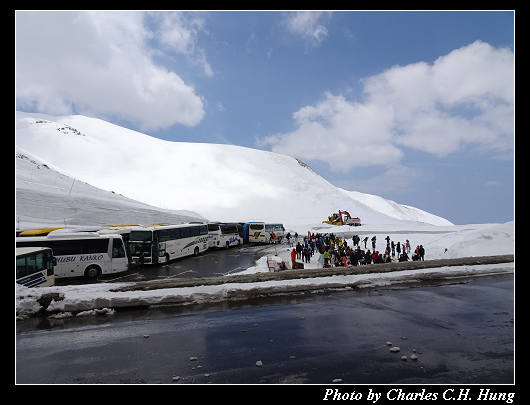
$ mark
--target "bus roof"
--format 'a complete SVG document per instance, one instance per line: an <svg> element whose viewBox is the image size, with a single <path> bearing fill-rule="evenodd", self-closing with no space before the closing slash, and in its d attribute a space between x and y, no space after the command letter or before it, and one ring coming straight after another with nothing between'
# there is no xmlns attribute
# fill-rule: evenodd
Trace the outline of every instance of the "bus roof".
<svg viewBox="0 0 530 405"><path fill-rule="evenodd" d="M138 224L115 224L111 225L104 225L104 227L109 228L127 227L137 226L141 226Z"/></svg>
<svg viewBox="0 0 530 405"><path fill-rule="evenodd" d="M29 241L27 242L36 241L67 240L101 238L109 239L110 238L121 238L121 235L112 233L106 234L101 234L94 232L75 232L70 233L66 233L50 234L46 236L41 236L25 237L21 238L17 237L17 241Z"/></svg>
<svg viewBox="0 0 530 405"><path fill-rule="evenodd" d="M193 226L201 226L208 225L205 223L185 223L185 224L163 225L146 225L130 228L134 231L135 230L152 230L169 229L186 227Z"/></svg>
<svg viewBox="0 0 530 405"><path fill-rule="evenodd" d="M51 227L47 228L38 228L26 230L19 233L18 236L44 236L55 230L62 229L64 229L64 227Z"/></svg>
<svg viewBox="0 0 530 405"><path fill-rule="evenodd" d="M101 226L74 226L76 227L61 228L51 231L49 235L53 235L71 233L79 233L96 232L104 228Z"/></svg>

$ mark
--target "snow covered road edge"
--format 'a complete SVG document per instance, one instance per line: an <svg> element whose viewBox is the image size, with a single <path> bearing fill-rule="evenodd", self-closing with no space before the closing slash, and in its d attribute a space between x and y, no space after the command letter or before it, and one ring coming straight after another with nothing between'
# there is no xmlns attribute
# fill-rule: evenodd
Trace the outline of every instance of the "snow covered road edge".
<svg viewBox="0 0 530 405"><path fill-rule="evenodd" d="M113 309L129 307L141 307L161 305L185 305L242 300L251 298L341 288L361 288L383 286L396 284L466 277L514 273L515 263L505 263L483 264L427 268L412 270L404 270L363 274L333 275L318 277L273 280L258 282L226 282L221 284L166 288L147 290L126 290L135 283L116 283L37 288L32 289L17 285L16 290L16 319L24 319L29 316L41 314L56 317L64 317L89 313L96 314L103 309Z"/></svg>

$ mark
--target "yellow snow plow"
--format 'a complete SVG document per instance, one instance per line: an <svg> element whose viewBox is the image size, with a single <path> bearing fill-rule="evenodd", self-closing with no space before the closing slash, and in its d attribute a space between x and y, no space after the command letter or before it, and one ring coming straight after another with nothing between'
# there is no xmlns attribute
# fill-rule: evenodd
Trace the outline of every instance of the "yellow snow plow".
<svg viewBox="0 0 530 405"><path fill-rule="evenodd" d="M339 226L343 225L356 226L361 226L360 218L356 217L352 217L347 211L343 211L339 210L338 213L334 213L330 216L329 216L327 221L322 221L322 223Z"/></svg>

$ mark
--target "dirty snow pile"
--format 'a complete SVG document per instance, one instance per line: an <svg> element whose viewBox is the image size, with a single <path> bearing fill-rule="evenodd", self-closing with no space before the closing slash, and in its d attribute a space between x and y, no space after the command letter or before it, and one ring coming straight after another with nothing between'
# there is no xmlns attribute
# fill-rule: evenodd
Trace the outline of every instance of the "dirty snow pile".
<svg viewBox="0 0 530 405"><path fill-rule="evenodd" d="M39 312L42 308L39 301L44 295L56 293L56 297L47 307L46 314L53 317L80 316L101 313L111 313L118 308L136 306L185 305L247 299L254 296L295 293L302 291L312 291L333 288L356 288L373 287L418 281L435 278L449 278L510 273L514 273L514 263L484 265L444 267L416 270L408 270L385 273L350 275L336 275L332 276L289 280L279 280L251 283L227 283L223 284L191 287L169 288L146 291L113 291L129 285L129 283L108 283L54 287L30 288L16 285L16 312L18 319L23 319L29 315Z"/></svg>

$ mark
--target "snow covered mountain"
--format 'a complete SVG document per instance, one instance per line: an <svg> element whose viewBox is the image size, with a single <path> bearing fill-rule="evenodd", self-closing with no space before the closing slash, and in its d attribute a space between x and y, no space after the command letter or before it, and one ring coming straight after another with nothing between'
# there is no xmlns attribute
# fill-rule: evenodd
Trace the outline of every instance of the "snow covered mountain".
<svg viewBox="0 0 530 405"><path fill-rule="evenodd" d="M319 224L337 209L347 210L354 216L359 216L364 224L393 224L412 221L444 226L452 225L449 221L415 208L398 204L380 197L337 188L295 158L270 152L229 145L171 142L162 140L97 119L80 116L51 117L46 115L16 112L17 176L17 215L35 219L61 222L66 217L87 223L81 212L88 206L99 209L99 215L105 216L104 223L129 222L126 211L160 211L174 218L196 218L203 216L209 220L232 221L280 221L286 224ZM157 218L156 222L177 222ZM131 222L154 222L137 219ZM48 197L37 197L43 193Z"/></svg>
<svg viewBox="0 0 530 405"><path fill-rule="evenodd" d="M187 211L176 211L158 208L133 200L112 192L102 190L83 182L70 177L60 171L50 164L44 162L21 148L16 147L15 159L16 163L16 215L20 229L61 225L103 225L133 223L177 223L204 220L199 214Z"/></svg>

